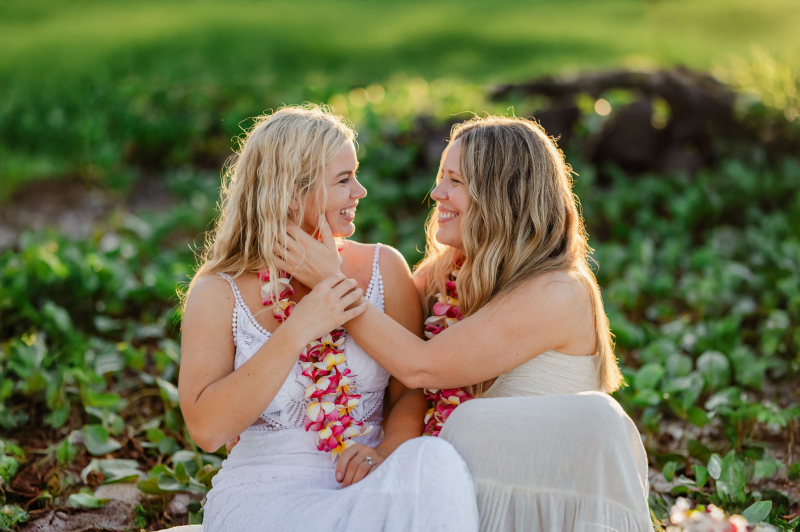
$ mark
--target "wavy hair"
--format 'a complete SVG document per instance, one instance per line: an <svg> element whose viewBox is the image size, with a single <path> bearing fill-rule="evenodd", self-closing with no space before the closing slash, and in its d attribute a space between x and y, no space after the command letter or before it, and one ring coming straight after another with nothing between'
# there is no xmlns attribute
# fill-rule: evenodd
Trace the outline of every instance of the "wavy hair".
<svg viewBox="0 0 800 532"><path fill-rule="evenodd" d="M328 107L311 104L299 106L285 106L273 113L257 117L253 126L241 141L238 150L227 163L224 173L218 217L214 229L207 234L205 251L201 254L198 268L188 288L187 294L199 277L224 272L235 276L264 269L269 271L272 279L277 278L274 250L285 237L288 220L301 221L304 215L304 198L315 193L318 205L323 206L326 199L325 186L318 186L326 167L348 141L354 141L357 132L341 117L333 114ZM298 209L291 209L291 203L297 198Z"/></svg>
<svg viewBox="0 0 800 532"><path fill-rule="evenodd" d="M467 211L463 213L461 229L464 253L436 241L438 222L435 208L428 219L426 253L416 271L425 278L429 314L436 294L445 292L445 284L458 258L463 261L457 281L460 309L468 317L493 299L546 272L564 271L580 281L589 294L593 308L596 348L599 357L598 386L606 392L617 390L623 381L615 356L613 339L596 279L589 265L589 247L577 197L572 193L572 172L556 142L533 120L495 116L479 117L453 126L448 147L457 140L461 140L460 168L469 196ZM483 391L483 383L468 387L471 393L478 395Z"/></svg>

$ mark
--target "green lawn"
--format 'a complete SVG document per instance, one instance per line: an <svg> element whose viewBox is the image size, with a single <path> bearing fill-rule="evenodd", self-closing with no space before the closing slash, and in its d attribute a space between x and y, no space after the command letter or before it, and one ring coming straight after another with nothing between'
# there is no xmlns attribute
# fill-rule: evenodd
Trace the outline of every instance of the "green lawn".
<svg viewBox="0 0 800 532"><path fill-rule="evenodd" d="M748 54L754 45L795 60L800 52L800 3L794 0L645 1L641 0L565 1L424 2L234 1L59 2L40 1L5 1L0 3L0 76L19 76L26 72L42 79L68 77L122 75L182 83L235 82L366 84L402 72L427 78L454 77L476 82L507 82L545 73L620 65L671 65L677 63L703 69L725 62L733 55Z"/></svg>

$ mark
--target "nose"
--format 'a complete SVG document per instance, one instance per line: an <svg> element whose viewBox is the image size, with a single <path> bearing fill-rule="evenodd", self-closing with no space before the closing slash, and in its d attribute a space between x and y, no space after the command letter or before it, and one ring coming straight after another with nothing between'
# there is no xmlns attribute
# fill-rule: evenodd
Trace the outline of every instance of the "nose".
<svg viewBox="0 0 800 532"><path fill-rule="evenodd" d="M367 195L367 191L365 187L356 179L353 180L354 185L351 189L351 193L350 196L355 199L359 199L363 198Z"/></svg>
<svg viewBox="0 0 800 532"><path fill-rule="evenodd" d="M445 180L443 179L438 182L436 186L430 194L431 198L436 201L445 201L448 197L444 184Z"/></svg>

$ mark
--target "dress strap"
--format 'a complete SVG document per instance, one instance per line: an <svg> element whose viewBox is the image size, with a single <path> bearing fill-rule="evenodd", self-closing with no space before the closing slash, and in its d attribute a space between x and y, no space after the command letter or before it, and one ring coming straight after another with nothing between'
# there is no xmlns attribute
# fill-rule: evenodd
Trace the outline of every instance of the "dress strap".
<svg viewBox="0 0 800 532"><path fill-rule="evenodd" d="M380 271L379 262L381 243L376 243L372 267L372 276L367 291L366 299L370 301L383 312L384 309L384 289L382 276ZM373 298L377 290L377 297Z"/></svg>
<svg viewBox="0 0 800 532"><path fill-rule="evenodd" d="M237 329L238 307L243 304L243 300L236 284L231 276L225 273L220 273L219 275L228 281L232 289L235 299L235 303L232 318L232 326L234 346L238 345L237 344Z"/></svg>

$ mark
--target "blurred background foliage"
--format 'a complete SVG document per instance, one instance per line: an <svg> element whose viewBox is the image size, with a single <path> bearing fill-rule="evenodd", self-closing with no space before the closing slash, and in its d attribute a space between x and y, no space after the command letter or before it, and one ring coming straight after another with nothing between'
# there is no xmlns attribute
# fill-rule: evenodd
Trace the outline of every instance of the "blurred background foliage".
<svg viewBox="0 0 800 532"><path fill-rule="evenodd" d="M107 526L155 528L201 520L200 501L225 453L200 452L184 428L177 400L180 312L176 289L192 275L195 250L214 217L222 166L252 117L285 104L326 102L353 121L359 133L360 179L370 193L359 207L357 240L393 244L412 265L421 258L430 187L450 124L480 112L534 116L556 135L575 171L575 191L580 198L627 387L615 395L639 425L651 461L651 507L659 519L679 494L794 531L800 523L798 373L800 369L800 41L800 4L794 1L681 1L395 2L175 2L0 2L0 325L0 503L0 529L47 522L53 509L88 508ZM115 485L138 486L137 502L123 507L108 493ZM633 82L597 82L607 72L639 72ZM670 96L675 86L688 87L689 113ZM709 104L715 111L698 124L689 121ZM693 72L711 72L722 86Z"/></svg>

